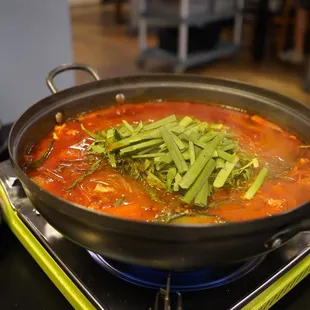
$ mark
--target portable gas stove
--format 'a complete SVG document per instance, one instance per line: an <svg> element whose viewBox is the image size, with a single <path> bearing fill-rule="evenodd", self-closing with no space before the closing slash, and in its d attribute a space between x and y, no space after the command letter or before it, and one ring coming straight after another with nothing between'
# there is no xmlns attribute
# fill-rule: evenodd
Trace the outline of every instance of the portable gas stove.
<svg viewBox="0 0 310 310"><path fill-rule="evenodd" d="M257 310L268 309L310 273L310 233L304 233L297 236L283 247L264 257L257 258L240 264L223 268L171 273L137 266L128 265L106 259L96 254L89 252L68 240L51 227L34 209L15 176L9 161L0 162L0 202L6 223L24 246L75 309L134 310L197 310L201 309L234 310L240 309Z"/></svg>

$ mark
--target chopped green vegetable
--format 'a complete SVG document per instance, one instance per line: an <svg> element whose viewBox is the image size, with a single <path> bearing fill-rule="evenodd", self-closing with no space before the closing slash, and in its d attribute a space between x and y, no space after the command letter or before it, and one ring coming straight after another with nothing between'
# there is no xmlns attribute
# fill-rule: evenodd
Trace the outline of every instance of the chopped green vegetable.
<svg viewBox="0 0 310 310"><path fill-rule="evenodd" d="M202 142L198 140L194 137L192 136L194 135L189 135L185 133L185 134L182 135L183 139L187 139L186 140L191 142L199 147L204 148L205 148L207 144Z"/></svg>
<svg viewBox="0 0 310 310"><path fill-rule="evenodd" d="M223 134L221 133L210 142L202 151L199 155L195 162L189 169L184 176L179 184L181 187L185 189L190 187L190 186L195 180L198 176L201 171L206 164L211 158L214 151L223 138Z"/></svg>
<svg viewBox="0 0 310 310"><path fill-rule="evenodd" d="M146 179L149 185L152 186L159 188L165 189L163 188L165 188L165 184L156 176L152 173L151 172L147 172L147 179Z"/></svg>
<svg viewBox="0 0 310 310"><path fill-rule="evenodd" d="M210 125L210 128L219 130L223 128L223 124L214 124Z"/></svg>
<svg viewBox="0 0 310 310"><path fill-rule="evenodd" d="M115 130L116 129L111 128L113 129L109 129L107 132L107 139L106 137L107 141L106 139L107 144L112 144L114 142Z"/></svg>
<svg viewBox="0 0 310 310"><path fill-rule="evenodd" d="M194 183L186 193L183 199L186 203L191 203L192 201L197 195L204 184L208 182L208 179L210 175L213 171L215 167L215 161L212 159L210 159L210 160L205 166Z"/></svg>
<svg viewBox="0 0 310 310"><path fill-rule="evenodd" d="M116 168L116 163L115 154L113 153L108 153L108 156L109 162L111 166L111 167Z"/></svg>
<svg viewBox="0 0 310 310"><path fill-rule="evenodd" d="M232 155L228 153L221 150L218 150L218 156L227 161L232 162L234 161L235 157L235 155Z"/></svg>
<svg viewBox="0 0 310 310"><path fill-rule="evenodd" d="M69 190L73 188L79 183L85 179L85 178L93 173L97 170L100 165L102 161L101 159L96 161L95 161L92 165L88 171L78 178L73 181L71 185L66 189Z"/></svg>
<svg viewBox="0 0 310 310"><path fill-rule="evenodd" d="M107 149L102 144L98 144L94 143L90 145L88 149L89 150L89 154L98 154L105 153L105 149Z"/></svg>
<svg viewBox="0 0 310 310"><path fill-rule="evenodd" d="M81 126L81 127L83 131L84 131L91 137L95 140L101 140L102 138L103 137L95 133L93 133L86 129L82 123Z"/></svg>
<svg viewBox="0 0 310 310"><path fill-rule="evenodd" d="M237 144L235 143L231 143L226 145L225 145L221 147L222 152L223 151L234 150L237 146Z"/></svg>
<svg viewBox="0 0 310 310"><path fill-rule="evenodd" d="M167 128L163 127L161 129L161 134L166 144L170 154L180 174L188 170L188 166L183 157L178 147L173 138L171 133L169 132Z"/></svg>
<svg viewBox="0 0 310 310"><path fill-rule="evenodd" d="M52 140L49 145L47 149L40 158L29 163L28 167L32 168L36 168L40 167L49 156L51 153L53 149L54 144L54 140Z"/></svg>
<svg viewBox="0 0 310 310"><path fill-rule="evenodd" d="M199 141L202 143L207 143L211 141L214 137L218 135L218 133L214 131L210 130L212 131L210 131L200 138Z"/></svg>
<svg viewBox="0 0 310 310"><path fill-rule="evenodd" d="M224 167L225 163L225 161L221 158L217 158L216 161L216 169L220 169Z"/></svg>
<svg viewBox="0 0 310 310"><path fill-rule="evenodd" d="M179 125L180 123L180 126L186 127L192 124L193 123L193 119L190 117L186 116L180 121Z"/></svg>
<svg viewBox="0 0 310 310"><path fill-rule="evenodd" d="M143 124L141 120L138 125L135 129L135 132L140 132L142 130L143 126Z"/></svg>
<svg viewBox="0 0 310 310"><path fill-rule="evenodd" d="M184 132L185 128L186 127L180 126L176 126L171 128L171 132L173 132L179 134L183 132Z"/></svg>
<svg viewBox="0 0 310 310"><path fill-rule="evenodd" d="M150 153L150 154L134 155L133 154L132 158L145 158L160 157L166 155L166 153Z"/></svg>
<svg viewBox="0 0 310 310"><path fill-rule="evenodd" d="M239 160L238 156L234 156L234 158L232 162L229 162L227 161L222 169L221 169L216 178L214 181L213 186L217 188L223 187L229 175L232 171L235 166L238 162Z"/></svg>
<svg viewBox="0 0 310 310"><path fill-rule="evenodd" d="M253 183L247 191L245 195L245 199L252 199L253 197L262 185L264 181L264 180L268 173L268 170L265 166L260 172Z"/></svg>
<svg viewBox="0 0 310 310"><path fill-rule="evenodd" d="M259 163L257 158L254 158L252 161L254 168L258 168L259 167Z"/></svg>
<svg viewBox="0 0 310 310"><path fill-rule="evenodd" d="M195 198L195 205L199 206L200 207L206 207L207 205L209 193L209 188L210 184L206 181L205 183L200 190Z"/></svg>
<svg viewBox="0 0 310 310"><path fill-rule="evenodd" d="M149 130L161 127L167 124L172 122L176 122L177 120L176 116L174 115L172 115L160 120L144 126L144 130Z"/></svg>
<svg viewBox="0 0 310 310"><path fill-rule="evenodd" d="M101 159L97 162L83 175L72 183L71 189L88 175L94 172L102 161L124 173L138 180L143 182L152 200L160 201L159 194L155 188L164 189L168 192L174 191L183 202L201 207L207 206L208 198L212 193L213 187L218 188L225 186L235 186L240 189L250 182L259 164L257 159L242 153L238 147L238 143L231 132L227 132L228 127L221 124L209 124L186 115L180 121L174 114L151 123L142 122L131 124L124 120L118 126L94 133L88 131L82 126L83 130L91 136L94 140L88 149L88 155L98 155ZM94 160L95 156L89 159Z"/></svg>
<svg viewBox="0 0 310 310"><path fill-rule="evenodd" d="M163 141L160 139L155 139L148 141L126 147L121 149L120 151L120 155L122 155L128 153L133 152L137 150L143 149L150 146L156 145L161 143Z"/></svg>
<svg viewBox="0 0 310 310"><path fill-rule="evenodd" d="M175 134L171 133L173 139L177 145L180 150L182 150L186 147L185 145Z"/></svg>
<svg viewBox="0 0 310 310"><path fill-rule="evenodd" d="M121 139L128 137L132 134L131 133L125 126L120 126L122 127L117 128L116 131L119 135Z"/></svg>
<svg viewBox="0 0 310 310"><path fill-rule="evenodd" d="M195 150L193 142L189 141L189 152L190 160L190 164L193 165L195 161Z"/></svg>
<svg viewBox="0 0 310 310"><path fill-rule="evenodd" d="M169 191L171 190L172 181L173 181L175 177L177 172L176 170L177 169L173 167L168 170L166 184L166 190Z"/></svg>
<svg viewBox="0 0 310 310"><path fill-rule="evenodd" d="M164 214L160 216L155 218L152 222L156 222L169 223L173 221L175 219L182 217L187 213L183 212L180 212L178 213L174 213Z"/></svg>
<svg viewBox="0 0 310 310"><path fill-rule="evenodd" d="M180 174L178 172L175 177L175 181L173 186L173 190L175 191L179 191L179 182L180 182L182 178Z"/></svg>
<svg viewBox="0 0 310 310"><path fill-rule="evenodd" d="M117 207L122 205L125 199L125 196L123 196L119 198L115 201L114 206Z"/></svg>
<svg viewBox="0 0 310 310"><path fill-rule="evenodd" d="M215 150L212 155L212 157L218 157L219 155L218 156L218 152L219 151Z"/></svg>
<svg viewBox="0 0 310 310"><path fill-rule="evenodd" d="M124 120L122 121L125 126L130 133L134 133L135 132L134 128L126 121Z"/></svg>
<svg viewBox="0 0 310 310"><path fill-rule="evenodd" d="M121 140L116 142L109 146L108 150L110 151L114 151L126 146L130 145L132 143L138 142L142 140L142 135L140 134L135 134L127 138L125 138Z"/></svg>

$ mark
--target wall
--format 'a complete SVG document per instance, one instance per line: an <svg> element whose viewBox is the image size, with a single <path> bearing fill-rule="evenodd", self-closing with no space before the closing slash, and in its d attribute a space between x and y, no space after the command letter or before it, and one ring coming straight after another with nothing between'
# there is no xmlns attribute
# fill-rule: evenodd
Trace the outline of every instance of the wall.
<svg viewBox="0 0 310 310"><path fill-rule="evenodd" d="M50 94L45 83L46 76L49 71L60 64L72 62L71 31L69 9L69 2L62 0L4 0L0 2L0 119L5 123L14 121L27 107ZM74 75L66 73L64 76L57 78L57 85L60 89L74 85Z"/></svg>

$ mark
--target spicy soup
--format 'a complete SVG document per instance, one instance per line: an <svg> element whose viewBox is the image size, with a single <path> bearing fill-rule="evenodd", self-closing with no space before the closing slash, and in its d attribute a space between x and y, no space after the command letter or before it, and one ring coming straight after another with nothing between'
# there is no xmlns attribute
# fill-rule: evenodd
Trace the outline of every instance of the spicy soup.
<svg viewBox="0 0 310 310"><path fill-rule="evenodd" d="M123 104L82 114L55 127L53 131L34 145L29 154L25 156L24 168L29 177L41 187L55 195L88 208L118 217L144 221L153 221L169 223L215 223L241 221L274 215L295 207L310 200L310 149L297 137L276 125L258 116L214 105L183 102L164 102L158 103Z"/></svg>

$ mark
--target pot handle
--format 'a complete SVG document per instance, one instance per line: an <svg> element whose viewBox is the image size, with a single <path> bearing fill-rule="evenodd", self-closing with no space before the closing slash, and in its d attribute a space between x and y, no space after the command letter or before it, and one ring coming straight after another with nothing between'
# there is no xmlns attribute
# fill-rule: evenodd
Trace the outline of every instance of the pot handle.
<svg viewBox="0 0 310 310"><path fill-rule="evenodd" d="M87 65L81 64L63 64L49 72L46 79L46 82L49 89L54 94L58 92L57 88L54 84L54 78L61 73L66 71L73 70L79 70L84 71L90 74L96 81L100 80L100 77L97 71L91 67Z"/></svg>
<svg viewBox="0 0 310 310"><path fill-rule="evenodd" d="M271 237L270 239L265 242L265 247L268 249L275 249L281 246L299 233L303 232L310 231L310 219L304 219L304 220L297 224L293 224L285 228L276 234Z"/></svg>

